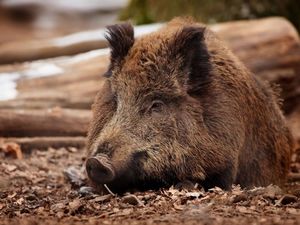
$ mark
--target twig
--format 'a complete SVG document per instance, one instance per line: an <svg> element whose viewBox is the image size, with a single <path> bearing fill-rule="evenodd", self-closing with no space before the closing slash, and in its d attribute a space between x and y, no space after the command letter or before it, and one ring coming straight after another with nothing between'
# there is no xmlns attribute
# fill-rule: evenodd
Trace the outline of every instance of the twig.
<svg viewBox="0 0 300 225"><path fill-rule="evenodd" d="M113 193L105 183L104 186L109 193L114 196L117 195Z"/></svg>

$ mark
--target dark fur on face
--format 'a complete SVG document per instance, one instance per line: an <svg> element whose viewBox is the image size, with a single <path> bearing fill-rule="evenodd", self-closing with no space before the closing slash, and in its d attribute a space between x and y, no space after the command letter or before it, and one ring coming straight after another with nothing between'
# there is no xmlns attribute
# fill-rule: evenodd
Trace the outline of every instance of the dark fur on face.
<svg viewBox="0 0 300 225"><path fill-rule="evenodd" d="M278 184L284 182L289 165L290 154L292 147L292 139L286 126L275 96L269 86L251 74L242 64L208 28L189 20L175 19L159 31L134 40L132 27L128 24L110 26L108 40L111 47L111 62L106 82L97 95L93 107L93 116L88 137L88 157L104 156L109 162L109 170L113 170L116 176L106 184L113 190L120 192L130 189L149 189L171 185L181 181L189 180L200 183L206 188L217 186L228 190L234 182L244 187L267 185L271 183Z"/></svg>
<svg viewBox="0 0 300 225"><path fill-rule="evenodd" d="M106 36L105 36L109 44L109 46L111 50L111 60L110 58L111 63L109 67L109 73L106 74L107 77L111 75L111 69L121 63L122 59L128 54L128 52L133 45L134 43L134 31L132 25L128 23L122 23L124 24L119 24L106 27L108 31Z"/></svg>

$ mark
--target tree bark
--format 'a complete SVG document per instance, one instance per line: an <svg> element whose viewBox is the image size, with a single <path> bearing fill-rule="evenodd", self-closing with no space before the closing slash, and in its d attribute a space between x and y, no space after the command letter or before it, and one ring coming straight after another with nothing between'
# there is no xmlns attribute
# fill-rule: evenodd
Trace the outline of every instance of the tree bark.
<svg viewBox="0 0 300 225"><path fill-rule="evenodd" d="M292 112L297 102L300 102L300 93L299 89L300 83L300 43L298 34L292 25L286 19L274 17L272 18L262 19L250 21L238 21L218 24L210 26L229 46L238 57L257 75L273 83L280 84L282 91L281 97L285 100L284 105L284 109L287 114ZM33 77L39 71L46 71L41 68L46 68L50 65L57 67L59 76L41 77L33 79L23 79L18 81L17 87L20 98L41 100L47 96L53 102L55 102L55 97L59 93L63 101L57 101L57 106L66 107L74 105L68 100L84 96L89 98L88 102L92 103L93 97L99 88L96 83L101 81L101 75L106 71L108 64L108 50L93 50L95 51L85 53L70 57L57 58L21 64L0 67L0 77L4 72L7 76L18 74ZM90 41L87 39L83 42L79 40L78 43L86 44ZM99 36L99 40L104 40L103 36ZM95 85L93 85L91 81L95 81ZM52 95L54 90L56 95ZM6 107L10 104L5 103Z"/></svg>
<svg viewBox="0 0 300 225"><path fill-rule="evenodd" d="M57 92L53 91L52 92L48 92L48 99L47 96L43 96L45 97L35 94L37 93L32 93L32 95L7 101L0 101L0 109L44 109L58 107L72 109L87 109L87 110L91 109L91 106L93 101L93 97L68 97L68 96L64 94L63 96L55 98L55 94L57 94ZM50 94L53 93L53 95Z"/></svg>
<svg viewBox="0 0 300 225"><path fill-rule="evenodd" d="M288 181L291 182L299 182L300 180L300 173L290 173L288 176Z"/></svg>
<svg viewBox="0 0 300 225"><path fill-rule="evenodd" d="M23 137L46 136L85 136L88 129L89 121L91 117L91 112L88 110L71 110L56 108L52 109L40 110L0 110L0 137Z"/></svg>
<svg viewBox="0 0 300 225"><path fill-rule="evenodd" d="M86 138L84 137L33 137L31 138L3 138L0 142L4 144L9 143L15 143L19 145L21 147L22 153L29 153L34 149L45 150L49 148L50 147L54 148L69 147L82 148L85 146L85 142Z"/></svg>
<svg viewBox="0 0 300 225"><path fill-rule="evenodd" d="M211 27L221 38L225 40L230 48L254 74L261 77L269 82L279 84L281 89L282 89L281 96L284 100L284 110L287 114L292 112L297 104L300 100L300 93L299 89L300 85L300 42L298 33L291 23L285 19L277 17L248 21L241 21L224 23L211 26Z"/></svg>
<svg viewBox="0 0 300 225"><path fill-rule="evenodd" d="M298 34L292 25L286 19L274 17L272 18L262 19L250 21L242 21L223 23L210 26L229 46L233 51L248 67L252 71L257 75L273 83L280 84L282 91L281 96L284 100L284 110L288 115L293 111L300 100L300 92L298 87L300 86L300 43ZM46 68L50 65L58 68L58 76L41 77L33 79L22 79L17 82L17 89L21 99L14 100L1 104L0 107L12 108L16 106L25 106L24 101L30 100L34 102L40 102L33 107L43 107L42 100L49 99L49 103L44 106L77 107L73 104L74 99L80 107L89 108L94 96L101 85L103 79L101 75L106 71L108 64L108 50L94 50L94 51L81 54L75 56L36 61L31 63L27 63L0 67L0 74L12 75L19 74L21 78L25 73L27 77L34 77L36 73L37 69ZM79 101L81 97L86 99L82 102ZM99 37L100 41L105 37Z"/></svg>
<svg viewBox="0 0 300 225"><path fill-rule="evenodd" d="M83 31L64 36L57 38L45 39L41 40L19 41L9 42L0 46L0 64L6 64L18 62L31 61L33 60L49 58L61 56L72 55L96 49L107 47L107 43L104 36L105 32L105 29L98 29L100 30L87 31ZM138 36L143 34L148 31L154 31L161 25L157 24L137 26L135 30L135 35Z"/></svg>
<svg viewBox="0 0 300 225"><path fill-rule="evenodd" d="M296 147L300 148L300 106L298 102L297 107L293 112L286 117L288 127L289 127L295 140L296 140Z"/></svg>

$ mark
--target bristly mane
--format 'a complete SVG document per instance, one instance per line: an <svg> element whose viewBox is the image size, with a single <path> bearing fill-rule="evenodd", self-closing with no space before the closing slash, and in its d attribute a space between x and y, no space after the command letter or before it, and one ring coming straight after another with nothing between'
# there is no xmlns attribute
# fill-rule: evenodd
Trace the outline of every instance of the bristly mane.
<svg viewBox="0 0 300 225"><path fill-rule="evenodd" d="M128 53L128 52L133 45L134 43L134 31L133 26L129 23L121 23L123 24L119 24L108 26L107 27L107 34L105 34L105 38L106 38L109 44L110 50L111 48L111 63L109 69L107 74L106 72L106 76L110 76L109 72L112 68L120 63Z"/></svg>

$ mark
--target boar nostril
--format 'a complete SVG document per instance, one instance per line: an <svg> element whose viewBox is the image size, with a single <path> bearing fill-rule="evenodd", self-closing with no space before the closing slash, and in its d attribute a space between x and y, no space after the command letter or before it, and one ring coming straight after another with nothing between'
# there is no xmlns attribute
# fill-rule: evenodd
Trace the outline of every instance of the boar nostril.
<svg viewBox="0 0 300 225"><path fill-rule="evenodd" d="M94 157L87 159L86 164L86 169L88 177L94 182L104 184L109 182L113 180L115 175L114 169L113 168L111 164L109 163L107 158L106 157L98 156L99 157Z"/></svg>
<svg viewBox="0 0 300 225"><path fill-rule="evenodd" d="M111 156L113 153L113 147L111 143L109 142L103 142L103 143L98 145L97 148L96 153L104 154L107 155Z"/></svg>

